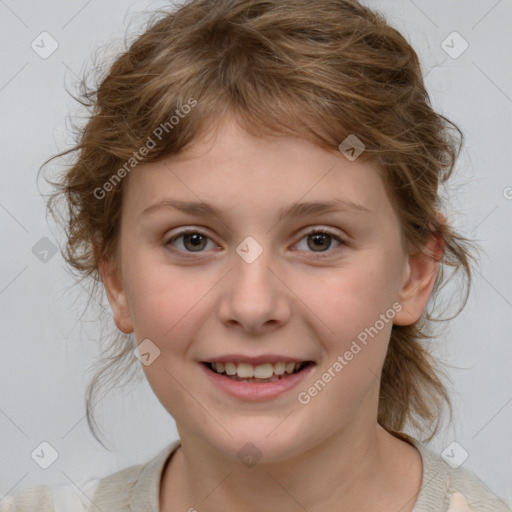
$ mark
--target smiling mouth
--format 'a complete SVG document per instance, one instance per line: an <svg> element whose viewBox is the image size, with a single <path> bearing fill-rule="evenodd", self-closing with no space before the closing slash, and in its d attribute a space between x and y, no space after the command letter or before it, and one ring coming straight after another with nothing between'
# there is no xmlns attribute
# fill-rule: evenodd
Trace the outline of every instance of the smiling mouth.
<svg viewBox="0 0 512 512"><path fill-rule="evenodd" d="M269 382L273 382L287 378L302 371L315 363L312 361L296 362L291 362L287 363L283 362L271 363L266 363L258 365L254 365L246 363L240 363L228 362L224 363L218 362L216 363L202 362L212 372L235 381L254 382L258 382L262 383Z"/></svg>

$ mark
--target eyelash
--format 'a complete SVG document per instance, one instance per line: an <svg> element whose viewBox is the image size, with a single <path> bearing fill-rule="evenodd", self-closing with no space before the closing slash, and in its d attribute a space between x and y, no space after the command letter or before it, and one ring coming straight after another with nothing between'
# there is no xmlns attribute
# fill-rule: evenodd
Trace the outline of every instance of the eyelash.
<svg viewBox="0 0 512 512"><path fill-rule="evenodd" d="M193 252L185 252L177 249L172 246L172 243L182 237L188 234L198 234L210 240L210 237L205 233L199 229L195 228L189 228L181 231L167 241L165 244L172 252L186 258L194 258ZM342 246L347 246L348 244L340 237L329 230L324 228L316 228L302 234L300 241L309 236L317 234L325 234L329 236ZM320 259L331 256L332 250L327 250L318 252L310 251L314 255L314 259ZM204 251L198 251L199 253Z"/></svg>

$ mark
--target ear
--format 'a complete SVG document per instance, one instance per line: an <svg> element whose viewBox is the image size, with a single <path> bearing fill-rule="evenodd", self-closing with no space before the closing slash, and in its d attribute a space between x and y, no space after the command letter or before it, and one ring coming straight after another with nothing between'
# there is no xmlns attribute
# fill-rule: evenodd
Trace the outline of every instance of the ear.
<svg viewBox="0 0 512 512"><path fill-rule="evenodd" d="M403 308L395 316L394 325L410 325L416 322L421 316L431 295L439 269L439 262L441 261L444 251L444 241L438 234L431 234L429 240L425 245L423 251L418 251L408 256L404 270L404 276L399 293L399 301Z"/></svg>
<svg viewBox="0 0 512 512"><path fill-rule="evenodd" d="M112 262L103 260L98 264L98 269L105 287L108 299L113 312L114 322L119 330L127 334L133 332L134 330L129 311L126 295L118 269Z"/></svg>

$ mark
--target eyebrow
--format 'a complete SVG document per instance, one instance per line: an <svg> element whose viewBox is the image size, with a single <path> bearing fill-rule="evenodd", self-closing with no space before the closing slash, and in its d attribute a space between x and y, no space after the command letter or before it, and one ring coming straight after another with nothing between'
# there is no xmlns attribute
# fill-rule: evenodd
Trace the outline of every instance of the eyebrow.
<svg viewBox="0 0 512 512"><path fill-rule="evenodd" d="M371 210L360 204L348 199L335 199L326 201L314 201L298 203L292 205L279 211L278 220L280 221L291 218L330 212L348 212L372 214ZM205 202L183 201L172 199L165 199L157 203L148 207L142 212L141 217L142 217L162 209L176 209L192 216L215 216L221 219L222 213L212 205Z"/></svg>

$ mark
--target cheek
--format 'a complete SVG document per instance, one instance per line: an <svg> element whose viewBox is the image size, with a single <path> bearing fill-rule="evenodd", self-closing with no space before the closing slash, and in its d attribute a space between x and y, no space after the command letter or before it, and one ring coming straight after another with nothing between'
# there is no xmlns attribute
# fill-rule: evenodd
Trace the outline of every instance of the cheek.
<svg viewBox="0 0 512 512"><path fill-rule="evenodd" d="M197 316L202 309L201 306L205 297L215 284L215 281L202 276L190 268L185 270L162 264L151 264L141 257L132 259L131 267L127 272L130 277L127 284L130 312L134 321L136 333L148 338L154 338L161 343L166 343L169 338L175 340L197 322Z"/></svg>
<svg viewBox="0 0 512 512"><path fill-rule="evenodd" d="M395 294L397 289L395 273L390 268L388 262L381 258L372 257L360 257L355 264L326 272L325 277L301 279L298 293L313 312L315 317L323 326L322 330L338 349L342 349L361 333L378 323L377 328L386 336L391 331L392 320L385 322L385 327L379 320L383 314L393 317L394 313L392 305L395 301Z"/></svg>
<svg viewBox="0 0 512 512"><path fill-rule="evenodd" d="M317 375L300 390L305 394L300 397L305 401L310 400L311 407L316 411L310 417L322 418L329 417L337 428L350 418L358 415L358 410L375 411L374 402L378 397L380 371L384 362L394 318L396 312L393 308L394 298L393 280L385 265L375 265L371 267L361 265L356 273L355 267L349 270L330 274L328 278L324 279L319 287L308 285L310 301L305 301L314 313L310 317L314 323L318 338L323 347L325 355Z"/></svg>

